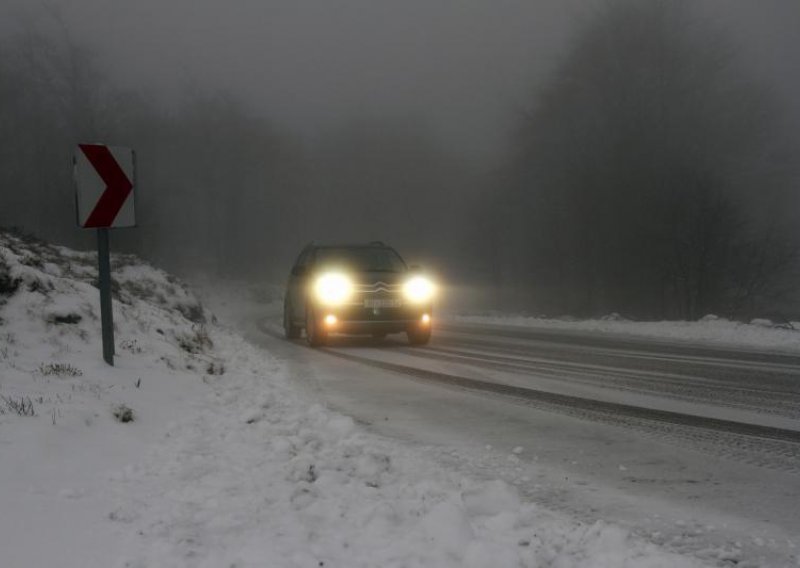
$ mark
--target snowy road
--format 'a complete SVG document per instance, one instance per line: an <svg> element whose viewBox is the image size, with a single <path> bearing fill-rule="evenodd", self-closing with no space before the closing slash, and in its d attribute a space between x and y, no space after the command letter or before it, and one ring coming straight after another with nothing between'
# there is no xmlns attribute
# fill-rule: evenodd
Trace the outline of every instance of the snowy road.
<svg viewBox="0 0 800 568"><path fill-rule="evenodd" d="M285 359L304 386L325 405L347 414L380 433L424 444L431 457L474 474L504 478L538 501L588 520L603 519L629 527L644 537L668 548L725 563L725 558L762 565L785 565L797 552L800 518L796 503L800 497L800 356L601 336L595 334L448 323L440 325L429 348L408 348L400 336L383 341L339 337L321 352L282 339L277 318L260 316L241 321L251 340Z"/></svg>

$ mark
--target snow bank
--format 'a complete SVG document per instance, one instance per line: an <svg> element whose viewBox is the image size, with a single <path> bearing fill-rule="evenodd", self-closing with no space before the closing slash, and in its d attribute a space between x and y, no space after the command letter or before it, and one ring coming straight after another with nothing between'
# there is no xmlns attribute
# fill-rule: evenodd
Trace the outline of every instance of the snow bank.
<svg viewBox="0 0 800 568"><path fill-rule="evenodd" d="M711 315L705 317L698 321L654 321L642 322L626 320L615 313L603 318L588 320L580 320L545 318L516 315L449 315L448 319L454 322L524 327L528 328L611 334L622 336L671 341L697 342L724 347L751 347L777 351L800 352L800 322L790 322L778 323L763 319L756 319L748 323L737 322Z"/></svg>
<svg viewBox="0 0 800 568"><path fill-rule="evenodd" d="M690 566L696 563L635 539L627 531L602 523L586 525L524 501L508 483L474 479L425 460L415 448L368 433L348 418L308 402L293 385L288 367L215 323L181 282L128 256L114 258L118 366L110 369L101 362L94 256L0 234L0 392L5 401L30 401L33 415L18 413L6 402L0 415L0 562L4 566L327 566ZM132 422L117 420L122 406L131 409Z"/></svg>
<svg viewBox="0 0 800 568"><path fill-rule="evenodd" d="M171 369L194 370L220 364L209 351L210 344L205 325L207 313L185 286L174 278L132 257L115 255L112 266L116 349L119 359L117 369L109 369L95 357L101 351L96 259L94 253L82 253L0 232L0 368L3 372L0 390L6 398L29 398L37 402L34 406L36 414L64 414L75 401L67 403L65 396L71 399L81 398L78 393L114 389L126 401L123 391L141 387L141 382L123 385L112 382L121 374L114 371L139 371L145 375ZM8 405L0 410L0 420L8 421Z"/></svg>

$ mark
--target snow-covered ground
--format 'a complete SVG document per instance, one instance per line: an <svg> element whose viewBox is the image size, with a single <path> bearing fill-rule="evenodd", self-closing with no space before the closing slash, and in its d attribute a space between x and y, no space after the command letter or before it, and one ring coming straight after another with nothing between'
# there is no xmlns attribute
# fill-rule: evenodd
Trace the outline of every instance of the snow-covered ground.
<svg viewBox="0 0 800 568"><path fill-rule="evenodd" d="M602 522L587 524L522 499L513 486L498 480L484 480L430 462L415 446L368 433L347 417L311 403L296 386L285 363L244 341L239 335L216 324L185 286L170 276L131 257L114 258L117 365L112 369L101 361L94 256L0 234L0 442L0 566L46 566L691 566L696 560L675 555L636 539L623 529Z"/></svg>
<svg viewBox="0 0 800 568"><path fill-rule="evenodd" d="M760 318L744 323L709 315L698 321L630 321L613 314L607 318L582 320L546 318L504 314L491 315L447 314L446 319L456 322L508 326L587 333L608 334L625 337L646 338L656 340L689 342L722 347L751 347L773 351L800 352L800 322L775 322Z"/></svg>

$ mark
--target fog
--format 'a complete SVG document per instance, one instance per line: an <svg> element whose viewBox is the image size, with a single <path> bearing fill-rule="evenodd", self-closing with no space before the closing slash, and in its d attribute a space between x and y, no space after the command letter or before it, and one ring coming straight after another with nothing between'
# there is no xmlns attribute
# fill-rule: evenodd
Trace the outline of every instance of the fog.
<svg viewBox="0 0 800 568"><path fill-rule="evenodd" d="M6 137L3 142L0 225L16 226L45 238L91 246L91 236L74 227L68 161L74 142L90 140L136 147L141 167L139 229L118 233L117 245L177 270L281 280L298 249L309 240L385 240L459 284L482 289L486 307L592 314L626 310L639 317L699 317L706 308L736 314L764 310L794 311L793 268L774 269L774 282L757 284L741 301L740 287L751 278L749 268L708 261L719 281L703 292L684 290L687 273L667 286L636 283L637 302L626 304L632 284L627 275L640 272L641 257L669 256L653 249L633 255L614 247L589 253L592 263L626 263L611 275L582 271L589 260L566 247L559 254L575 274L550 260L554 251L531 251L556 233L542 231L542 199L559 200L567 190L542 161L543 147L523 141L546 123L536 116L574 52L617 6L632 2L574 0L270 2L252 0L224 3L202 0L119 2L76 0L41 3L5 0L0 8L4 60L2 80ZM796 204L798 151L795 139L800 129L800 5L788 1L705 0L701 2L648 2L654 15L677 6L688 15L682 20L661 19L666 53L684 53L673 38L699 57L717 58L708 69L735 67L707 85L704 78L692 76L686 87L705 95L681 100L686 91L676 90L676 106L697 104L716 117L712 97L725 112L744 113L759 132L752 143L729 149L748 172L707 154L726 136L750 137L754 130L721 131L725 118L705 120L703 166L716 185L708 191L749 212L758 195L771 195L771 207L789 213ZM764 239L760 228L790 226L789 219L737 216L738 237L727 236L724 256L751 254L757 240L770 250L794 250L795 233ZM545 274L568 278L547 287L569 287L569 299L537 288ZM661 282L677 261L671 256L638 280ZM651 183L646 173L631 179L617 169L607 185ZM587 123L612 108L599 106L572 130L580 141ZM634 34L627 52L609 51L623 68L638 48ZM573 242L572 228L589 227L593 220L574 216L564 242ZM693 299L655 304L667 291ZM632 26L651 26L648 13L634 17ZM628 94L638 100L652 92L645 86ZM653 241L677 242L677 233L664 233ZM609 235L609 242L629 240L631 235ZM564 145L559 160L570 154L574 141ZM565 107L564 122L581 114ZM548 141L563 123L549 125ZM649 215L650 205L627 216ZM693 114L676 113L676 124ZM600 55L591 66L608 64ZM683 143L697 135L686 130ZM592 199L575 194L583 205Z"/></svg>
<svg viewBox="0 0 800 568"><path fill-rule="evenodd" d="M473 153L492 151L502 140L509 113L525 104L526 91L551 64L577 7L575 2L526 2L503 0L499 2L447 1L376 2L367 0L341 2L239 1L224 5L211 0L158 2L105 2L101 0L73 0L47 4L59 8L74 36L102 48L104 63L122 85L156 93L178 105L187 87L229 91L253 108L281 124L311 135L354 114L416 114L430 121L447 141Z"/></svg>
<svg viewBox="0 0 800 568"><path fill-rule="evenodd" d="M309 136L354 114L414 114L426 117L446 141L475 159L496 155L505 142L515 114L529 108L532 96L560 57L576 26L601 9L606 0L389 1L353 0L345 2L240 0L222 5L216 0L187 0L120 2L97 0L52 0L38 4L27 0L5 0L0 8L0 24L7 33L32 20L41 28L53 27L45 13L57 11L74 39L94 47L103 66L119 85L140 90L175 105L180 103L187 89L198 88L229 92L270 119ZM782 0L755 3L744 0L705 0L697 3L699 15L728 31L756 72L776 90L794 119L800 123L800 5Z"/></svg>

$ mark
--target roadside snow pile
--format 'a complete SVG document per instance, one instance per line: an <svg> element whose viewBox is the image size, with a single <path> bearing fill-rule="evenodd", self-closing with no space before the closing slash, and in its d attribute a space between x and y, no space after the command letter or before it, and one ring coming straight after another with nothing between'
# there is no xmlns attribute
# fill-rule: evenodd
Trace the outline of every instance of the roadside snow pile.
<svg viewBox="0 0 800 568"><path fill-rule="evenodd" d="M369 434L348 418L308 402L294 386L287 366L213 323L188 290L169 276L130 257L114 258L118 364L112 369L101 362L94 257L0 233L0 394L7 400L30 404L31 412L17 412L6 402L0 418L0 545L3 566L211 566L342 567L375 566L694 566L695 560L676 556L635 539L627 531L601 523L586 525L522 501L513 487L502 482L471 479L424 459L416 448Z"/></svg>
<svg viewBox="0 0 800 568"><path fill-rule="evenodd" d="M115 388L115 394L138 386L133 382L125 386L109 383L103 375L117 375L95 359L101 345L98 301L96 257L93 253L81 253L0 231L0 393L5 399L34 401L33 409L36 414L55 414L54 421L81 397L78 393L94 393ZM114 278L112 290L119 368L131 370L134 363L144 371L215 366L219 364L207 351L211 344L204 325L207 315L201 305L179 281L131 256L115 256L112 265ZM0 414L8 414L6 405L0 408Z"/></svg>
<svg viewBox="0 0 800 568"><path fill-rule="evenodd" d="M517 315L452 315L447 318L454 322L497 325L579 332L602 333L631 337L647 338L659 340L698 342L725 347L748 347L795 352L800 352L800 322L777 323L764 319L754 319L749 324L729 320L713 315L708 315L697 321L632 321L622 318L619 314L613 313L599 319L587 320L580 320L569 318L546 318Z"/></svg>
<svg viewBox="0 0 800 568"><path fill-rule="evenodd" d="M0 512L1 566L109 566L119 553L120 537L107 515L111 509L108 473L139 458L162 434L166 424L182 412L207 389L201 378L222 372L224 365L214 356L204 320L209 317L189 291L174 278L131 257L116 256L112 259L114 272L113 303L116 333L116 367L110 368L102 361L95 254L78 252L0 231Z"/></svg>

